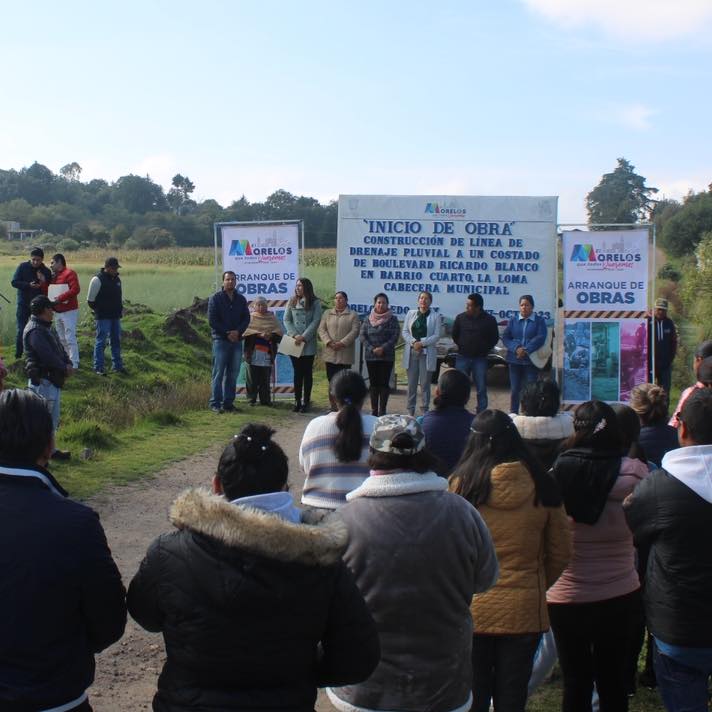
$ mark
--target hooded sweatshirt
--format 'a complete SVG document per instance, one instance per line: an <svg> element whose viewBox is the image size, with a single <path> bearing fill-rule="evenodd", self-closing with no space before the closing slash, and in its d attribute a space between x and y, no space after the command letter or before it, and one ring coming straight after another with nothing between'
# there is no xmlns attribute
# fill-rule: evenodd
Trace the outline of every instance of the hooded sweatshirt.
<svg viewBox="0 0 712 712"><path fill-rule="evenodd" d="M655 471L638 488L626 507L626 517L633 534L645 572L644 600L649 629L654 636L668 645L701 648L712 648L712 616L709 611L712 595L712 445L696 445L673 450L664 456L661 469Z"/></svg>

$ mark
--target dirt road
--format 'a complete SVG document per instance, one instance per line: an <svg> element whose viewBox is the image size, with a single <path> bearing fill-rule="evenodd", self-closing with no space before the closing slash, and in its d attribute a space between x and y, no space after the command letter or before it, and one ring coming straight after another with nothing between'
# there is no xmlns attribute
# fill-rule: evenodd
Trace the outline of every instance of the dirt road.
<svg viewBox="0 0 712 712"><path fill-rule="evenodd" d="M132 485L108 490L88 503L99 512L114 556L127 586L152 540L161 533L171 529L167 516L168 509L178 493L187 487L209 484L222 447L216 447L170 466L155 475ZM147 633L129 619L124 638L97 657L96 682L90 690L90 700L96 712L121 712L133 710L150 709L158 675L164 662L163 638L159 635ZM290 486L298 502L304 479L298 465L298 450L302 435L310 416L294 415L280 424L276 439L287 453L290 464ZM494 373L489 390L490 406L507 410L509 393L503 382L504 373ZM402 392L393 395L388 407L391 412L405 412L405 398ZM326 712L334 709L321 693L317 705L317 712ZM255 412L255 421L265 414L265 410L259 407Z"/></svg>

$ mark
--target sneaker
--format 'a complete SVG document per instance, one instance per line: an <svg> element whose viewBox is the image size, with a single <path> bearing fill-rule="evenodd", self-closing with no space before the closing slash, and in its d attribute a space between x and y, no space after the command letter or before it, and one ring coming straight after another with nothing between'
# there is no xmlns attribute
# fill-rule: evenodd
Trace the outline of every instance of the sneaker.
<svg viewBox="0 0 712 712"><path fill-rule="evenodd" d="M97 375L101 376L106 377L107 375L106 371L98 369L95 369L94 371Z"/></svg>
<svg viewBox="0 0 712 712"><path fill-rule="evenodd" d="M210 405L210 410L214 413L218 414L222 414L224 412L222 408L218 407L219 406L212 405L211 407Z"/></svg>
<svg viewBox="0 0 712 712"><path fill-rule="evenodd" d="M60 460L65 461L71 459L71 453L68 451L56 450L51 454L51 459L56 460Z"/></svg>

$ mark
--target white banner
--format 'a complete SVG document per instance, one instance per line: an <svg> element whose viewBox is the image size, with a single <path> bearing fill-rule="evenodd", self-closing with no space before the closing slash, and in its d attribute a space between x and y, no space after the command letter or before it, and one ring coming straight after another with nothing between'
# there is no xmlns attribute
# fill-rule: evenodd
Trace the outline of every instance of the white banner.
<svg viewBox="0 0 712 712"><path fill-rule="evenodd" d="M564 281L564 310L590 311L607 310L645 312L648 306L648 229L635 230L603 231L568 231L563 233Z"/></svg>
<svg viewBox="0 0 712 712"><path fill-rule="evenodd" d="M264 296L268 300L286 301L292 294L298 277L299 251L299 223L287 224L243 224L235 225L225 224L219 225L222 245L223 271L232 270L237 274L237 291L245 296L248 302L258 295Z"/></svg>
<svg viewBox="0 0 712 712"><path fill-rule="evenodd" d="M535 298L536 311L547 319L553 319L555 314L557 197L343 196L339 197L339 210L336 289L348 292L350 307L362 315L370 311L375 294L382 291L388 294L393 312L402 319L407 310L416 306L419 291L433 292L433 308L452 318L463 310L467 295L477 291L483 296L485 309L501 321L518 313L518 298L529 293Z"/></svg>
<svg viewBox="0 0 712 712"><path fill-rule="evenodd" d="M223 263L222 271L233 270L237 277L237 291L250 302L257 296L264 296L280 321L283 322L284 308L293 293L298 276L299 256L299 222L281 224L218 224L221 238ZM293 393L293 370L290 358L278 353L275 363L274 395L278 397ZM243 392L247 369L243 367L238 378L239 392Z"/></svg>

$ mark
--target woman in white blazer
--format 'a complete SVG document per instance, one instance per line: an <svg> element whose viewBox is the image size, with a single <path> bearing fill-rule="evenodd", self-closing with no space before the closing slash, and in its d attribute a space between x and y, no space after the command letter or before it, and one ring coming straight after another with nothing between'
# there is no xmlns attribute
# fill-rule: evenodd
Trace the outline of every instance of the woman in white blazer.
<svg viewBox="0 0 712 712"><path fill-rule="evenodd" d="M409 310L404 321L402 335L405 343L403 359L403 367L407 370L408 385L407 406L408 412L411 416L415 415L418 383L421 387L421 404L423 413L427 412L429 408L432 375L437 367L437 350L436 345L441 333L441 316L431 309L432 299L430 292L424 291L419 294L417 309Z"/></svg>

